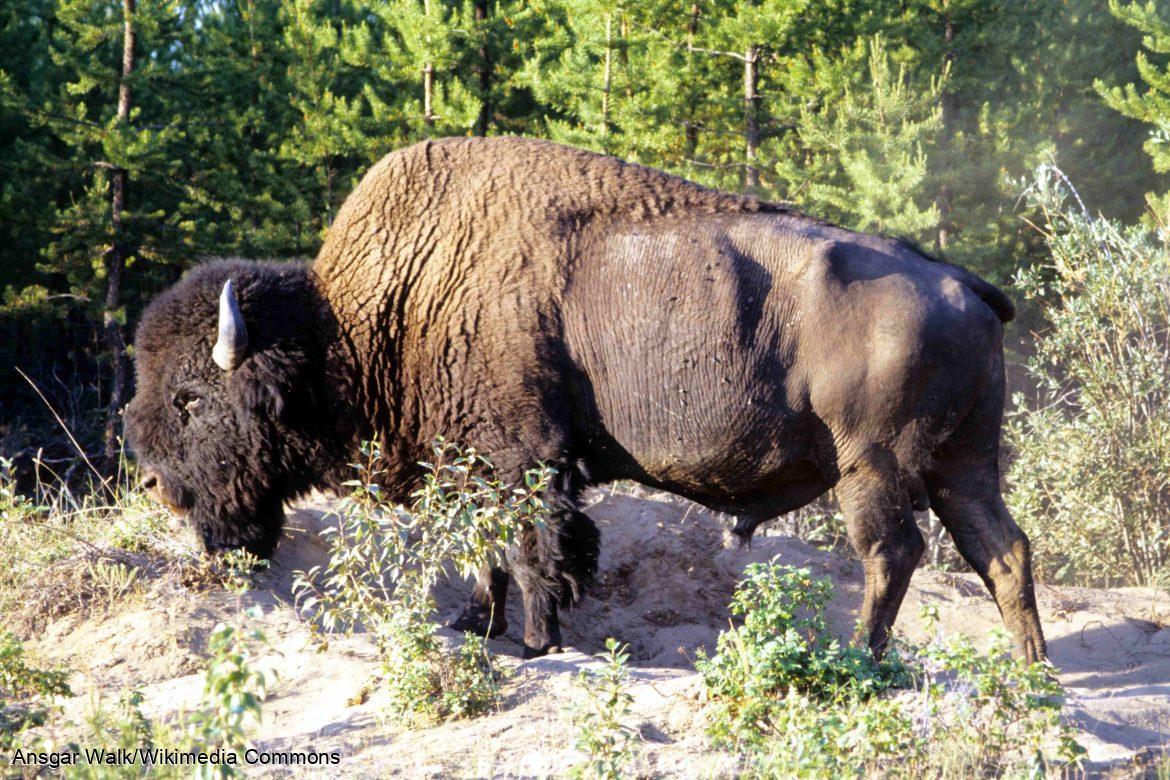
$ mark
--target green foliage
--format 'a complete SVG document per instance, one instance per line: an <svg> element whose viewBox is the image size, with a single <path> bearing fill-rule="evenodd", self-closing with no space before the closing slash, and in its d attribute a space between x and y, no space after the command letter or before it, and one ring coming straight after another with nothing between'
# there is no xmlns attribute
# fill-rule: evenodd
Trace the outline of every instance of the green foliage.
<svg viewBox="0 0 1170 780"><path fill-rule="evenodd" d="M1014 457L1009 474L1009 504L1032 538L1041 577L1085 584L1156 583L1170 564L1170 498L1166 478L1170 470L1170 360L1165 347L1170 328L1170 252L1163 236L1086 214L1059 172L1045 167L1026 192L1043 216L1038 227L1051 254L1049 262L1019 274L1018 284L1027 296L1044 302L1047 321L1028 366L1039 387L1038 399L1019 398L1008 429Z"/></svg>
<svg viewBox="0 0 1170 780"><path fill-rule="evenodd" d="M921 86L911 83L907 65L895 65L883 36L865 40L859 40L852 50L847 50L839 63L826 62L816 53L810 75L817 97L812 107L801 107L799 130L811 164L825 169L825 173L812 182L803 198L811 207L863 230L871 230L891 235L930 236L940 221L937 207L923 196L930 173L925 148L936 145L942 127L940 102L947 69ZM847 80L840 93L829 83L835 70ZM790 178L800 175L795 171L788 171ZM926 205L919 205L915 200L927 200Z"/></svg>
<svg viewBox="0 0 1170 780"><path fill-rule="evenodd" d="M952 762L957 756L966 766L983 767L1002 773L1028 761L1040 772L1054 759L1063 762L1075 762L1083 752L1068 727L1062 726L1059 717L1063 690L1055 679L1055 670L1047 663L1031 663L1010 656L1011 638L1001 630L993 631L989 649L980 651L962 634L947 641L937 640L920 649L917 655L924 672L923 698L928 704L931 728L945 746L944 755ZM928 631L937 623L937 607L926 607L923 615Z"/></svg>
<svg viewBox="0 0 1170 780"><path fill-rule="evenodd" d="M597 778L601 780L616 780L629 775L629 767L637 754L640 739L637 731L624 723L630 716L633 697L625 690L628 680L628 647L609 637L606 642L606 654L600 657L603 666L597 671L582 670L575 681L579 700L572 713L575 732L574 748L585 756L585 760L570 770L570 776L577 778Z"/></svg>
<svg viewBox="0 0 1170 780"><path fill-rule="evenodd" d="M104 750L124 749L132 752L141 749L149 750L155 748L157 738L155 725L144 713L142 709L144 698L140 690L124 691L112 707L99 700L95 701L82 726L85 736L83 741L74 742L63 747L69 750L93 749L98 746ZM145 767L130 765L120 766L82 762L76 765L65 767L62 774L71 780L116 780L120 778L144 776L148 773ZM175 776L179 772L163 767L150 772L151 776L160 777ZM43 744L42 748L49 749L50 744Z"/></svg>
<svg viewBox="0 0 1170 780"><path fill-rule="evenodd" d="M44 670L31 665L26 658L22 643L9 632L0 632L0 750L7 752L18 744L17 739L28 729L44 723L56 698L72 695L64 672Z"/></svg>
<svg viewBox="0 0 1170 780"><path fill-rule="evenodd" d="M261 705L269 685L269 677L253 666L253 648L266 642L264 635L257 629L245 630L239 627L221 623L213 629L209 639L209 655L205 675L202 706L182 723L181 740L187 750L210 752L218 749L239 755L242 765L242 754L251 745L247 734L260 721ZM196 777L218 777L241 776L237 765L223 763L202 765L197 768ZM249 616L257 619L261 614L257 611Z"/></svg>
<svg viewBox="0 0 1170 780"><path fill-rule="evenodd" d="M842 648L828 637L823 611L832 591L828 581L774 561L748 567L730 606L744 623L720 634L716 656L698 659L710 703L710 735L715 742L742 753L747 774L764 777L967 776L1037 773L1078 760L1082 750L1059 720L1061 690L1049 664L1030 664L1007 657L1007 637L997 635L988 651L979 651L963 636L946 643L936 639L924 648L904 648L905 661L897 657L876 664L861 648ZM910 690L894 691L894 686L910 686Z"/></svg>
<svg viewBox="0 0 1170 780"><path fill-rule="evenodd" d="M497 675L481 639L469 636L456 654L446 652L436 633L439 627L433 620L432 586L448 564L463 576L471 576L484 564L497 565L522 531L544 524L549 508L542 497L553 472L545 467L526 472L523 487L512 487L492 478L492 464L472 449L464 451L440 438L434 445L434 462L421 464L427 470L408 510L387 504L379 482L381 453L374 444L362 444L363 462L353 464L359 477L346 483L353 490L336 511L338 525L323 532L330 545L330 562L298 574L294 587L302 609L327 632L349 632L362 625L372 634L378 647L394 714L410 719L416 716L446 718L466 717L482 713L496 703Z"/></svg>
<svg viewBox="0 0 1170 780"><path fill-rule="evenodd" d="M1125 115L1153 126L1144 147L1151 159L1155 170L1161 173L1170 173L1170 65L1166 61L1166 55L1170 55L1170 16L1152 0L1145 3L1110 0L1109 9L1119 19L1143 33L1143 45L1149 52L1139 52L1136 58L1137 70L1146 87L1143 93L1132 82L1122 87L1108 87L1100 78L1093 84L1108 106ZM1170 190L1159 196L1150 193L1149 202L1163 226L1170 222ZM1150 54L1159 59L1151 61Z"/></svg>
<svg viewBox="0 0 1170 780"><path fill-rule="evenodd" d="M714 734L718 742L731 743L760 738L767 733L775 702L789 693L808 695L820 700L837 703L868 697L905 680L905 671L896 653L878 665L867 649L843 645L830 635L823 611L832 594L831 581L813 577L808 569L788 567L773 562L748 565L730 604L731 614L741 617L742 623L721 633L714 657L700 652L696 665L710 697L720 702Z"/></svg>

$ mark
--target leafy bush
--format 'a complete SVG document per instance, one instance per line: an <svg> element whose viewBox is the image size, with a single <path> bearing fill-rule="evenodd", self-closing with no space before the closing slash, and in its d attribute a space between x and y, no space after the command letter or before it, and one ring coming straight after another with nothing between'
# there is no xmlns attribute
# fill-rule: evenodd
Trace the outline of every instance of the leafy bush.
<svg viewBox="0 0 1170 780"><path fill-rule="evenodd" d="M354 465L359 477L346 483L353 491L336 509L338 525L323 532L332 551L328 564L298 573L294 588L302 609L327 632L350 632L361 625L370 631L378 647L384 679L390 694L392 711L401 718L466 718L487 711L498 698L498 673L487 654L484 639L468 635L458 653L447 653L437 635L431 588L448 564L465 577L473 575L483 563L498 564L524 528L544 523L549 510L543 496L553 472L545 467L526 472L523 487L512 488L491 478L492 464L472 449L464 451L440 439L434 445L435 462L421 464L427 470L408 510L388 505L379 486L381 453L372 443L362 445L363 462Z"/></svg>
<svg viewBox="0 0 1170 780"><path fill-rule="evenodd" d="M1045 579L1096 585L1157 583L1170 565L1170 349L1170 250L1166 236L1092 217L1072 202L1076 195L1058 170L1044 167L1026 193L1043 218L1039 228L1051 253L1048 263L1019 273L1017 283L1027 296L1045 303L1046 326L1038 335L1035 354L1027 364L1040 389L1037 399L1015 398L1016 413L1010 418L1009 435L1014 457L1009 474L1009 505L1033 540L1037 571Z"/></svg>
<svg viewBox="0 0 1170 780"><path fill-rule="evenodd" d="M733 743L766 735L776 700L791 692L834 702L869 696L904 679L904 672L896 651L889 654L888 660L877 665L867 649L841 645L830 633L822 611L833 594L829 580L813 578L809 569L782 566L774 562L748 565L730 604L731 614L742 617L742 624L721 633L713 658L700 651L696 665L709 695L722 703L714 733L718 741Z"/></svg>
<svg viewBox="0 0 1170 780"><path fill-rule="evenodd" d="M966 638L891 651L880 665L863 648L843 647L829 637L823 611L832 594L831 584L803 570L772 562L749 566L730 606L744 623L721 634L714 657L700 657L698 665L709 700L710 735L716 744L742 751L746 773L769 777L882 776L964 776L1043 771L1051 762L1076 760L1081 750L1059 721L1059 687L1048 664L1029 664L1006 657L1007 639L1000 633L988 652L977 651Z"/></svg>
<svg viewBox="0 0 1170 780"><path fill-rule="evenodd" d="M0 631L0 751L7 752L16 744L15 739L27 729L42 724L50 713L50 707L56 697L72 695L67 682L67 674L60 671L39 669L31 665L26 658L22 643L10 633Z"/></svg>
<svg viewBox="0 0 1170 780"><path fill-rule="evenodd" d="M586 756L585 761L571 769L570 775L579 778L597 778L601 780L615 780L627 776L628 766L636 756L639 739L638 732L623 723L629 716L633 698L625 689L628 678L628 648L610 637L606 642L606 654L601 657L604 666L598 671L581 670L576 681L579 699L573 711L573 718L576 735L574 747Z"/></svg>
<svg viewBox="0 0 1170 780"><path fill-rule="evenodd" d="M990 645L986 651L978 650L966 636L961 635L945 640L941 636L914 652L923 679L917 704L919 719L929 725L928 762L960 770L981 771L999 774L1027 766L1034 775L1053 763L1076 763L1084 751L1075 740L1072 730L1059 721L1063 691L1049 662L1030 663L1010 655L1011 639L1003 630L992 631ZM923 616L928 628L937 622L937 607L924 607Z"/></svg>
<svg viewBox="0 0 1170 780"><path fill-rule="evenodd" d="M186 717L177 729L184 750L210 753L218 749L241 756L250 745L248 733L260 721L262 701L267 693L269 678L253 666L253 648L266 642L265 637L258 629L245 630L239 627L220 623L213 629L209 642L209 657L206 669L202 704L196 712ZM237 766L226 764L199 765L195 777L224 777L242 775ZM249 616L259 617L258 611Z"/></svg>

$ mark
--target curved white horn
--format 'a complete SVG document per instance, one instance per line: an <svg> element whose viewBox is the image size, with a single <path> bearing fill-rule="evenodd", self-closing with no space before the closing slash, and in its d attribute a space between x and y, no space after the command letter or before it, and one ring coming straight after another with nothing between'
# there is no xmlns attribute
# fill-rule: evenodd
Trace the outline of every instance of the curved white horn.
<svg viewBox="0 0 1170 780"><path fill-rule="evenodd" d="M245 323L234 293L230 278L225 283L219 299L218 336L212 351L213 360L222 369L226 371L232 370L238 366L247 355L248 337Z"/></svg>

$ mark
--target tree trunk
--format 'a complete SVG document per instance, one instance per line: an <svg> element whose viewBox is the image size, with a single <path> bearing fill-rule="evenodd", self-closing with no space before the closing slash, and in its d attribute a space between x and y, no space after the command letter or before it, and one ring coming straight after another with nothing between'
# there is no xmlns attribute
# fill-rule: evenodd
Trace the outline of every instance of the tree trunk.
<svg viewBox="0 0 1170 780"><path fill-rule="evenodd" d="M475 0L474 11L474 17L482 35L482 43L479 49L479 61L476 68L477 72L481 104L474 131L477 136L487 136L492 115L491 94L491 87L492 63L487 32L488 0Z"/></svg>
<svg viewBox="0 0 1170 780"><path fill-rule="evenodd" d="M742 187L745 193L758 193L760 182L759 171L756 164L760 139L759 112L759 96L757 92L758 76L757 64L758 50L757 46L749 46L744 55L744 96L745 160Z"/></svg>
<svg viewBox="0 0 1170 780"><path fill-rule="evenodd" d="M113 377L105 430L104 457L107 473L115 473L119 454L118 440L121 411L127 391L128 363L119 312L121 301L123 273L129 253L123 228L123 218L126 202L127 172L122 167L113 170L111 192L111 222L113 241L104 258L106 277L106 289L103 314L103 328L107 348L111 355ZM137 0L123 0L124 31L122 65L118 96L117 117L119 125L128 122L132 100L130 80L135 64L135 41L134 18Z"/></svg>
<svg viewBox="0 0 1170 780"><path fill-rule="evenodd" d="M951 208L951 194L948 186L944 183L940 187L935 203L939 213L939 222L936 239L937 246L940 251L946 250L950 241L950 232L949 215ZM940 149L945 152L953 136L952 127L954 116L953 95L948 85L944 86L940 100L941 118L943 133ZM955 30L954 22L948 7L948 3L944 0L943 4L944 16L944 71L952 75L955 56L953 45Z"/></svg>
<svg viewBox="0 0 1170 780"><path fill-rule="evenodd" d="M423 80L423 115L424 123L427 128L427 137L431 135L430 130L435 124L433 109L434 71L433 62L427 61L422 68ZM429 16L430 10L430 0L424 0L423 6L425 15Z"/></svg>
<svg viewBox="0 0 1170 780"><path fill-rule="evenodd" d="M685 151L684 156L686 160L694 160L697 151L698 141L698 134L697 119L698 109L693 90L688 97L687 113L688 119L685 126ZM698 23L700 12L699 2L693 2L690 9L690 16L687 29L687 46L689 51L694 48L698 27Z"/></svg>
<svg viewBox="0 0 1170 780"><path fill-rule="evenodd" d="M426 62L423 68L423 88L424 92L423 109L423 115L424 123L428 129L428 135L430 135L429 129L434 127L435 119L433 112L433 97L434 75L432 63Z"/></svg>
<svg viewBox="0 0 1170 780"><path fill-rule="evenodd" d="M603 79L602 104L602 119L601 132L602 136L607 136L609 129L609 119L610 97L612 82L612 15L606 15L605 20L606 50L605 48Z"/></svg>

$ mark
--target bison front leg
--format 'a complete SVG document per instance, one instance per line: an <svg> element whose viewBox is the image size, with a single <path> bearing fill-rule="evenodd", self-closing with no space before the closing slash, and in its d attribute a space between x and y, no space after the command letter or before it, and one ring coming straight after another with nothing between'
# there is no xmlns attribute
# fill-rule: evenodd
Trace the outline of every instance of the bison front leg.
<svg viewBox="0 0 1170 780"><path fill-rule="evenodd" d="M558 612L558 606L571 606L578 601L595 575L600 547L599 533L590 518L579 511L565 497L550 497L549 502L555 509L543 527L531 529L523 534L520 543L509 557L509 568L521 590L525 612L524 658L532 658L562 651L562 642Z"/></svg>
<svg viewBox="0 0 1170 780"><path fill-rule="evenodd" d="M875 657L880 659L887 647L891 631L914 571L925 549L925 544L914 520L912 509L904 490L900 490L894 469L882 469L878 464L866 463L853 470L837 487L850 539L862 560L865 573L865 592L862 613L862 621L869 634L869 645Z"/></svg>
<svg viewBox="0 0 1170 780"><path fill-rule="evenodd" d="M469 601L458 618L450 624L451 628L458 631L466 631L491 638L502 636L508 630L505 611L509 575L505 570L485 564L478 573L476 583Z"/></svg>
<svg viewBox="0 0 1170 780"><path fill-rule="evenodd" d="M523 602L525 610L525 622L523 658L529 659L562 652L562 645L557 602L557 597L543 589L540 584L531 584L528 588L521 584Z"/></svg>

